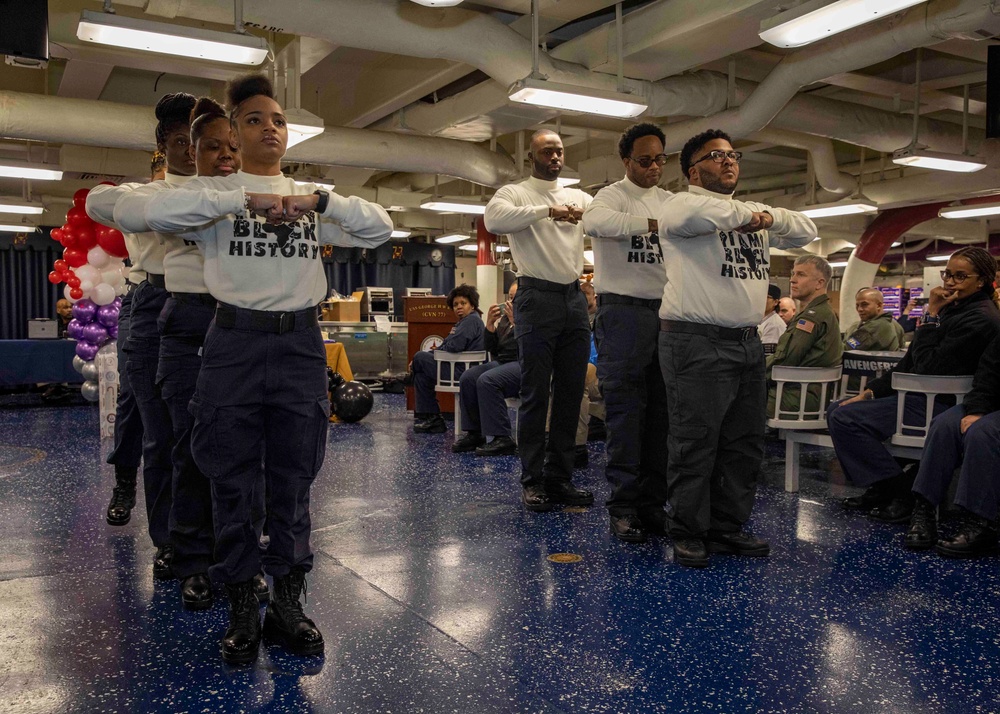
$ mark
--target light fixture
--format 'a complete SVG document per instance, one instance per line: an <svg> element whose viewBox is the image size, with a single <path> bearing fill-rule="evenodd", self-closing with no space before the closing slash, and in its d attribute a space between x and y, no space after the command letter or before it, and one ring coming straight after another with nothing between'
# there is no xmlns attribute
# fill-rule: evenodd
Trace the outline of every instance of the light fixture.
<svg viewBox="0 0 1000 714"><path fill-rule="evenodd" d="M287 123L288 136L287 149L323 133L325 129L324 121L319 117L306 110L295 107L285 107L284 112Z"/></svg>
<svg viewBox="0 0 1000 714"><path fill-rule="evenodd" d="M946 255L941 255L927 256L925 259L929 261L938 262L943 262L949 260L952 254L948 254Z"/></svg>
<svg viewBox="0 0 1000 714"><path fill-rule="evenodd" d="M896 241L898 242L893 242L891 245L892 248L896 248L901 246L904 244L900 241Z"/></svg>
<svg viewBox="0 0 1000 714"><path fill-rule="evenodd" d="M557 185L560 187L567 187L577 185L580 183L580 178L577 172L564 167L557 179Z"/></svg>
<svg viewBox="0 0 1000 714"><path fill-rule="evenodd" d="M313 185L321 189L329 191L335 191L335 184L316 180L311 180L307 179L302 181L296 180L295 183L301 186Z"/></svg>
<svg viewBox="0 0 1000 714"><path fill-rule="evenodd" d="M975 205L963 205L951 206L940 209L938 214L940 218L955 219L962 219L992 216L1000 214L1000 202L996 203L987 203Z"/></svg>
<svg viewBox="0 0 1000 714"><path fill-rule="evenodd" d="M398 212L406 210L404 206L398 205L391 205L384 208L388 212Z"/></svg>
<svg viewBox="0 0 1000 714"><path fill-rule="evenodd" d="M594 250L584 250L583 254L585 263L590 265L594 265Z"/></svg>
<svg viewBox="0 0 1000 714"><path fill-rule="evenodd" d="M450 197L438 197L436 196L423 201L420 206L423 209L447 213L459 213L477 215L481 215L485 214L486 204L481 201Z"/></svg>
<svg viewBox="0 0 1000 714"><path fill-rule="evenodd" d="M508 98L512 101L560 109L620 118L634 118L643 113L649 106L639 98L629 94L551 82L547 80L528 77L515 83L510 87Z"/></svg>
<svg viewBox="0 0 1000 714"><path fill-rule="evenodd" d="M0 232L14 233L37 232L37 227L35 226L24 224L0 224Z"/></svg>
<svg viewBox="0 0 1000 714"><path fill-rule="evenodd" d="M253 35L234 32L224 32L157 22L127 17L111 13L83 10L76 37L84 41L145 51L250 66L260 65L268 56L269 50L266 40Z"/></svg>
<svg viewBox="0 0 1000 714"><path fill-rule="evenodd" d="M922 0L810 0L761 22L759 35L762 40L778 47L791 48L806 45L858 26L877 20L926 1Z"/></svg>
<svg viewBox="0 0 1000 714"><path fill-rule="evenodd" d="M417 4L429 7L452 7L460 4L464 0L411 0Z"/></svg>
<svg viewBox="0 0 1000 714"><path fill-rule="evenodd" d="M834 268L840 268L845 267L848 265L848 261L840 261L838 262L833 262L829 263L829 267Z"/></svg>
<svg viewBox="0 0 1000 714"><path fill-rule="evenodd" d="M458 245L458 249L463 251L470 252L478 251L478 244L468 244L459 246ZM495 251L500 253L509 252L509 246L501 245L495 245L494 248Z"/></svg>
<svg viewBox="0 0 1000 714"><path fill-rule="evenodd" d="M802 208L799 212L811 218L821 218L844 215L876 213L879 207L869 200L861 198L852 198L845 200L829 203L812 205Z"/></svg>
<svg viewBox="0 0 1000 714"><path fill-rule="evenodd" d="M44 211L44 206L39 203L31 203L12 199L0 198L0 213L18 214L27 215L41 215Z"/></svg>
<svg viewBox="0 0 1000 714"><path fill-rule="evenodd" d="M894 151L892 162L899 165L946 171L968 173L975 172L986 168L987 164L965 155L930 151L913 145Z"/></svg>
<svg viewBox="0 0 1000 714"><path fill-rule="evenodd" d="M7 178L14 178L36 180L62 180L63 173L60 169L42 164L37 164L15 160L4 160L0 167L0 177Z"/></svg>
<svg viewBox="0 0 1000 714"><path fill-rule="evenodd" d="M394 229L391 233L391 238L407 238L411 235L411 231L400 229Z"/></svg>
<svg viewBox="0 0 1000 714"><path fill-rule="evenodd" d="M458 243L469 239L470 237L468 233L454 233L440 236L435 238L435 242L445 244Z"/></svg>

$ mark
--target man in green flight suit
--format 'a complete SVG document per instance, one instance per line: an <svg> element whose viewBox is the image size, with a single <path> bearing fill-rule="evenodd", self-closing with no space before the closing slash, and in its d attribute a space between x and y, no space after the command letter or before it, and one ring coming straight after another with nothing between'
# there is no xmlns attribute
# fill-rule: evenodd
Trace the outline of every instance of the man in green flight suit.
<svg viewBox="0 0 1000 714"><path fill-rule="evenodd" d="M802 306L779 341L774 354L767 359L768 395L768 416L773 418L775 411L776 384L770 379L772 366L831 367L841 363L843 349L838 320L831 307L827 291L832 272L829 264L822 256L800 256L794 263L790 281L791 296L799 301ZM781 411L798 412L800 393L799 388L786 386L782 393ZM820 387L811 387L807 393L806 408L811 411L821 411L819 402Z"/></svg>
<svg viewBox="0 0 1000 714"><path fill-rule="evenodd" d="M901 350L904 346L904 334L902 326L894 319L891 313L883 311L883 295L879 290L872 288L862 288L856 295L856 310L861 322L847 338L844 343L844 350L885 351Z"/></svg>

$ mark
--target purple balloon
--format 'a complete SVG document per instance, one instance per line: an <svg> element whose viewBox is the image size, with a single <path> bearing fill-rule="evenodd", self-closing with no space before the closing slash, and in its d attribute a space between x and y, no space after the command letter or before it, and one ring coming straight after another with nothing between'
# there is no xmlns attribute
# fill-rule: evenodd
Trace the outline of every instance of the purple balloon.
<svg viewBox="0 0 1000 714"><path fill-rule="evenodd" d="M120 309L122 304L122 300L121 296L116 296L112 304L116 306L116 307Z"/></svg>
<svg viewBox="0 0 1000 714"><path fill-rule="evenodd" d="M72 310L73 317L85 325L93 321L98 307L91 299L82 299L73 305Z"/></svg>
<svg viewBox="0 0 1000 714"><path fill-rule="evenodd" d="M109 338L108 331L103 327L95 322L83 326L82 339L99 347L108 341Z"/></svg>
<svg viewBox="0 0 1000 714"><path fill-rule="evenodd" d="M67 333L68 337L75 340L81 340L84 325L78 319L72 319L67 326Z"/></svg>
<svg viewBox="0 0 1000 714"><path fill-rule="evenodd" d="M108 328L108 333L110 338L116 341L118 334L118 325L116 324Z"/></svg>
<svg viewBox="0 0 1000 714"><path fill-rule="evenodd" d="M112 303L98 307L96 313L96 322L107 329L117 325L119 308Z"/></svg>
<svg viewBox="0 0 1000 714"><path fill-rule="evenodd" d="M99 347L88 342L81 341L77 343L75 350L77 355L83 360L88 362L93 360L97 354Z"/></svg>

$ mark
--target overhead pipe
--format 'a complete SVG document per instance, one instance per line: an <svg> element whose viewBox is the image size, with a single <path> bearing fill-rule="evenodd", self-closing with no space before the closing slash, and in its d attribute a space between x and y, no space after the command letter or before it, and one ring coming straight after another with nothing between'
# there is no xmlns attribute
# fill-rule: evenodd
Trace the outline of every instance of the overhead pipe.
<svg viewBox="0 0 1000 714"><path fill-rule="evenodd" d="M817 182L825 189L836 194L845 195L854 191L857 187L857 180L852 176L839 170L832 141L826 138L809 135L803 133L766 128L752 134L748 138L762 142L800 149L808 151L812 159Z"/></svg>
<svg viewBox="0 0 1000 714"><path fill-rule="evenodd" d="M327 127L323 134L290 149L285 160L393 171L439 173L490 186L500 186L516 178L515 166L510 159L471 143L435 137L425 137L351 128ZM152 151L156 121L150 107L14 92L0 91L0 136L8 138Z"/></svg>

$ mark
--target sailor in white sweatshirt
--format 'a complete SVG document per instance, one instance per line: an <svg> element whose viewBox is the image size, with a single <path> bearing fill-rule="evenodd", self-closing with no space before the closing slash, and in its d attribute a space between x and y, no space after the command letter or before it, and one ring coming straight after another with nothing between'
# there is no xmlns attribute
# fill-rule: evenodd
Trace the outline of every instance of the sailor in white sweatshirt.
<svg viewBox="0 0 1000 714"><path fill-rule="evenodd" d="M662 207L658 220L666 276L661 307L660 361L667 392L669 414L667 487L675 562L696 568L708 565L708 551L754 557L769 555L769 545L742 530L753 507L757 472L763 456L766 392L763 349L757 328L770 281L770 247L787 248L803 246L816 237L816 227L806 216L792 211L732 199L739 177L739 155L724 132L712 130L692 138L681 152L681 167L690 184L689 192L674 195Z"/></svg>
<svg viewBox="0 0 1000 714"><path fill-rule="evenodd" d="M666 467L667 453L665 431L667 424L666 393L658 360L659 310L665 278L656 220L671 193L658 187L665 161L663 132L655 124L641 123L626 129L618 144L627 177L600 190L582 217L585 232L592 237L598 310L594 328L597 351L597 375L606 406L607 444L606 478L614 490L607 502L612 534L625 542L645 542L648 533L665 534Z"/></svg>
<svg viewBox="0 0 1000 714"><path fill-rule="evenodd" d="M518 417L518 449L522 463L522 501L530 511L549 511L555 504L590 505L594 494L574 487L571 482L576 427L585 380L590 346L590 327L586 301L578 282L583 269L583 231L579 223L591 197L578 189L559 187L557 180L563 166L563 146L558 134L543 129L532 137L530 153L533 175L522 183L503 186L488 203L484 219L488 231L509 236L512 255L518 271L518 290L514 300L515 327L521 370L521 404ZM547 448L544 432L551 387L552 408Z"/></svg>
<svg viewBox="0 0 1000 714"><path fill-rule="evenodd" d="M320 249L323 244L374 247L388 239L393 223L383 208L358 198L346 198L311 185L301 185L281 174L280 164L287 142L287 122L268 81L260 74L235 79L229 86L230 115L242 153L243 170L226 178L196 178L186 189L173 191L136 191L116 206L116 218L122 226L178 233L204 247L206 285L219 304L204 343L201 370L190 408L195 418L191 450L198 466L210 481L215 519L216 561L209 570L213 579L227 584L231 620L222 641L222 658L232 664L248 664L256 658L262 636L301 656L323 652L323 635L303 612L300 600L313 559L310 547L309 489L324 460L330 410L324 346L318 325L317 306L329 293ZM255 486L262 459L267 483L268 548L261 559L251 514ZM262 629L252 580L261 563L275 582Z"/></svg>
<svg viewBox="0 0 1000 714"><path fill-rule="evenodd" d="M184 92L162 96L155 109L157 120L156 134L157 146L166 155L167 169L164 180L146 184L103 185L96 187L87 195L87 210L95 220L138 235L127 242L131 258L140 266L145 277L132 292L129 334L124 346L128 384L135 397L143 428L142 444L144 493L150 537L157 548L153 563L153 576L158 580L172 579L173 546L170 540L170 515L172 507L173 479L172 453L174 442L169 410L156 385L160 345L158 319L168 296L164 280L164 245L154 236L145 234L146 229L132 231L115 222L113 213L121 197L152 187L169 191L183 185L193 177L195 166L188 149L190 139L189 118L196 98ZM134 283L138 275L130 272L130 282Z"/></svg>

